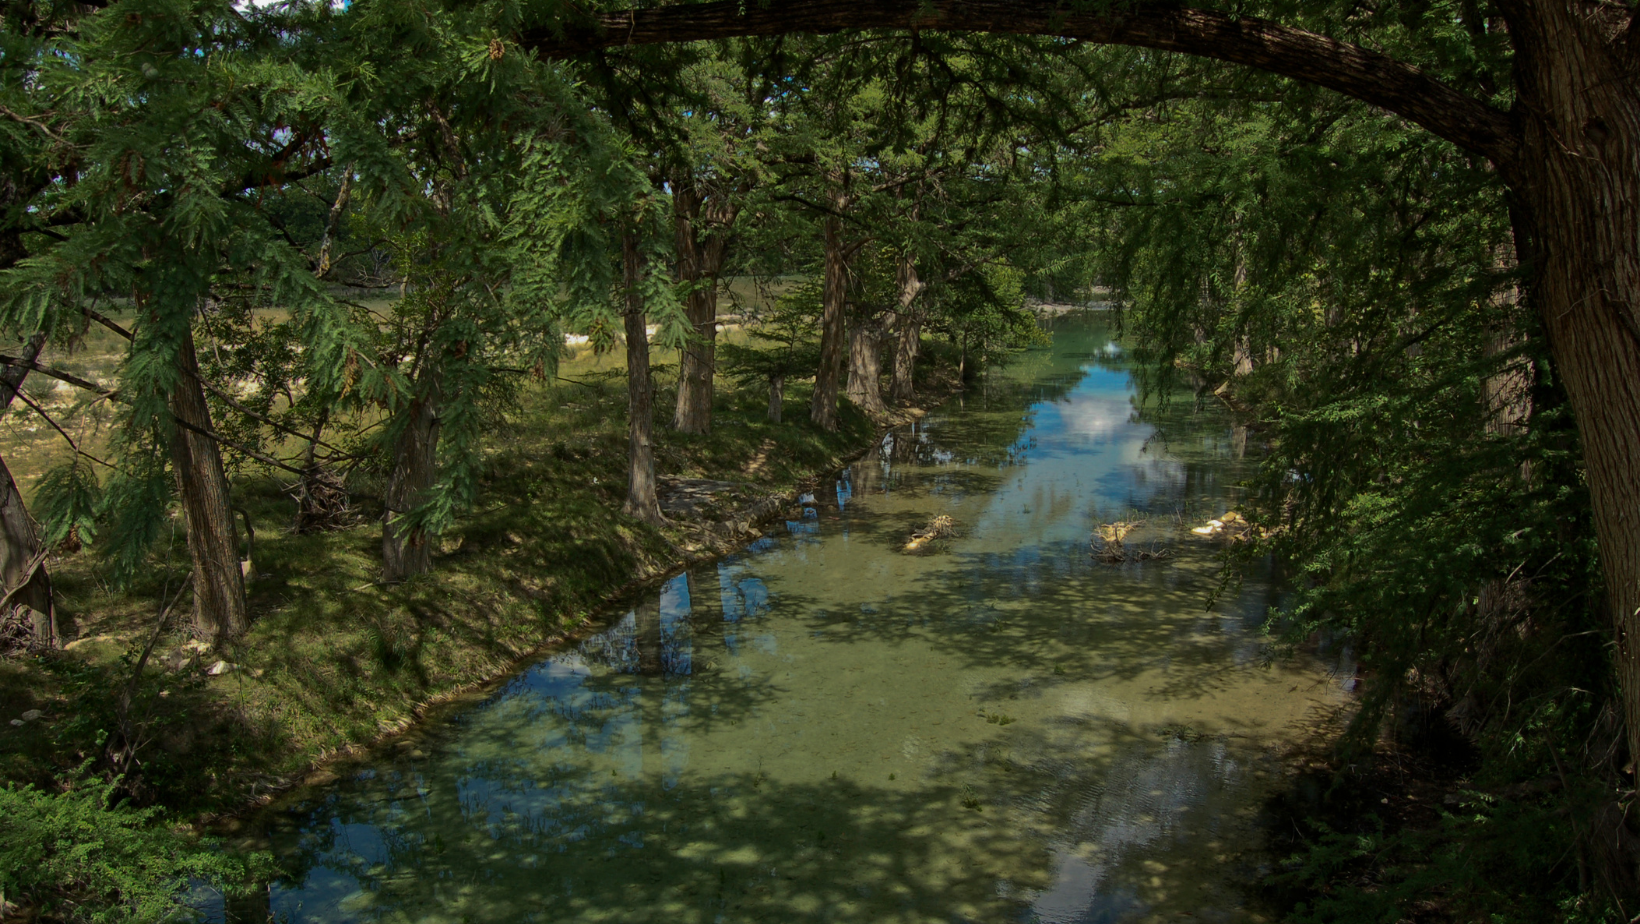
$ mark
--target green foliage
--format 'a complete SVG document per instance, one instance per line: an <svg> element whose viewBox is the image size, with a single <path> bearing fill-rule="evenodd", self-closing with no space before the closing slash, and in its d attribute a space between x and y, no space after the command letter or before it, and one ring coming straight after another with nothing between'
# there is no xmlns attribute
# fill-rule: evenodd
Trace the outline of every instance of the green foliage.
<svg viewBox="0 0 1640 924"><path fill-rule="evenodd" d="M929 298L933 305L930 328L945 332L959 347L965 367L979 368L1000 362L1013 353L1049 342L1035 316L1026 309L1024 302L1024 273L1006 262L998 260L962 274L947 286L936 290Z"/></svg>
<svg viewBox="0 0 1640 924"><path fill-rule="evenodd" d="M93 540L97 527L97 512L100 505L101 486L90 466L82 457L77 456L71 462L46 472L35 489L33 513L46 526L43 542L48 546L56 546L72 533L85 543Z"/></svg>
<svg viewBox="0 0 1640 924"><path fill-rule="evenodd" d="M193 917L185 902L196 882L231 891L267 865L266 857L239 858L223 852L218 844L179 833L166 825L160 809L107 804L119 781L99 784L83 778L58 795L28 787L0 786L0 822L7 834L0 842L0 898L15 904L27 904L61 920L95 922L158 922Z"/></svg>
<svg viewBox="0 0 1640 924"><path fill-rule="evenodd" d="M789 381L812 377L818 364L819 341L816 335L821 308L820 285L809 280L780 296L773 306L756 317L756 325L749 329L750 339L761 346L729 342L721 343L717 349L719 369L745 386L780 378Z"/></svg>

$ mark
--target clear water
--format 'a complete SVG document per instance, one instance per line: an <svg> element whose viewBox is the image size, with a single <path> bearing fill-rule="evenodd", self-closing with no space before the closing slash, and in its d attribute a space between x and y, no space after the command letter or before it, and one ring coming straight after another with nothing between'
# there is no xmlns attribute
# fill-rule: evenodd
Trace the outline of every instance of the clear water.
<svg viewBox="0 0 1640 924"><path fill-rule="evenodd" d="M766 537L727 559L678 576L609 619L607 629L528 668L482 702L459 710L354 777L301 793L275 813L271 838L287 873L265 899L276 918L312 922L1071 922L1256 920L1243 889L1261 862L1254 816L1279 775L1272 754L1300 734L1309 715L1342 695L1322 664L1304 659L1265 666L1257 624L1274 599L1269 582L1252 581L1208 611L1203 606L1219 575L1215 546L1183 531L1171 516L1187 504L1198 520L1232 505L1242 468L1228 418L1188 403L1139 417L1125 358L1096 318L1056 321L1054 347L1028 354L982 387L887 440ZM1090 560L1090 528L1135 509L1151 517L1141 540L1172 546L1172 560L1111 567ZM959 535L924 555L903 552L910 533L941 513L953 517Z"/></svg>

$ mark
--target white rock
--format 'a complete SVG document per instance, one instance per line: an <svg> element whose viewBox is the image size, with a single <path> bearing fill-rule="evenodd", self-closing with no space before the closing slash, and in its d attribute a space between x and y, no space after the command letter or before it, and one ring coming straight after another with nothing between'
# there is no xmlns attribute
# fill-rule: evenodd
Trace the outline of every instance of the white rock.
<svg viewBox="0 0 1640 924"><path fill-rule="evenodd" d="M35 709L34 709L23 712L21 717L24 722L33 721L41 718L42 714L41 710Z"/></svg>
<svg viewBox="0 0 1640 924"><path fill-rule="evenodd" d="M25 724L21 719L14 719L9 723L13 726L19 727Z"/></svg>
<svg viewBox="0 0 1640 924"><path fill-rule="evenodd" d="M229 663L224 660L218 660L207 668L206 674L213 676L219 676L230 672L236 669L235 665Z"/></svg>

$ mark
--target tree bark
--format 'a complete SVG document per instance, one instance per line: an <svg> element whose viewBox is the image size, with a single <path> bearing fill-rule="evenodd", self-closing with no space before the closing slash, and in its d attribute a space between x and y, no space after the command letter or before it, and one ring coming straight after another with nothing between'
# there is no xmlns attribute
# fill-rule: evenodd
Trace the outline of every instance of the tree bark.
<svg viewBox="0 0 1640 924"><path fill-rule="evenodd" d="M847 274L842 224L839 214L847 204L846 194L839 191L832 196L834 211L823 218L824 260L820 357L811 404L811 421L825 431L836 431L838 427L837 405L844 338Z"/></svg>
<svg viewBox="0 0 1640 924"><path fill-rule="evenodd" d="M769 377L768 384L769 401L768 406L768 420L773 423L782 423L785 377L781 375L774 375Z"/></svg>
<svg viewBox="0 0 1640 924"><path fill-rule="evenodd" d="M1521 260L1533 270L1530 296L1543 320L1551 350L1578 422L1616 646L1616 657L1631 761L1640 760L1640 298L1640 98L1629 31L1620 34L1583 4L1514 2L1501 3L1516 47L1515 67L1523 145L1519 168L1503 172L1516 194L1515 234Z"/></svg>
<svg viewBox="0 0 1640 924"><path fill-rule="evenodd" d="M382 538L383 582L393 584L430 572L432 567L432 546L425 531L396 520L422 504L437 478L437 450L441 429L440 406L442 394L441 377L429 360L418 377L418 394L407 411L408 419L395 444L393 465L386 494Z"/></svg>
<svg viewBox="0 0 1640 924"><path fill-rule="evenodd" d="M847 384L847 396L853 403L874 417L886 415L887 408L881 397L881 340L879 331L873 323L860 323L849 329L849 364Z"/></svg>
<svg viewBox="0 0 1640 924"><path fill-rule="evenodd" d="M172 460L187 525L187 537L193 568L195 625L198 632L218 645L237 639L248 630L249 622L237 532L231 504L231 495L217 442L204 433L215 433L206 401L191 328L185 334L176 356L180 374L171 396L170 411L180 421L193 427L175 426L171 441Z"/></svg>
<svg viewBox="0 0 1640 924"><path fill-rule="evenodd" d="M717 281L729 250L730 231L740 208L735 198L717 190L704 196L691 182L679 180L672 185L679 281L698 284L689 290L685 307L694 334L681 355L678 395L672 427L681 432L703 434L710 431L714 390Z"/></svg>
<svg viewBox="0 0 1640 924"><path fill-rule="evenodd" d="M643 297L640 289L643 261L635 234L630 232L623 236L622 255L626 305L623 315L626 340L629 404L629 488L623 511L654 525L665 523L659 508L654 467L653 436L653 390Z"/></svg>
<svg viewBox="0 0 1640 924"><path fill-rule="evenodd" d="M1533 412L1531 392L1534 376L1530 363L1522 362L1487 378L1481 385L1486 432L1507 436L1524 431ZM1514 324L1514 311L1521 302L1519 287L1512 283L1496 291L1492 299L1492 305L1498 317L1487 332L1482 351L1487 358L1495 358L1518 348L1525 340ZM1503 274L1515 270L1513 247L1497 255L1495 270Z"/></svg>
<svg viewBox="0 0 1640 924"><path fill-rule="evenodd" d="M918 298L924 286L917 273L914 260L909 255L900 257L896 270L898 294L896 342L891 397L895 403L903 406L915 400L914 372L920 346L922 311Z"/></svg>
<svg viewBox="0 0 1640 924"><path fill-rule="evenodd" d="M23 606L29 609L34 645L47 648L58 648L61 642L57 627L50 576L42 557L44 551L36 524L28 512L8 467L0 458L0 580L12 606ZM29 371L28 365L11 365L0 369L0 412L8 410ZM47 340L44 331L29 337L22 352L23 363L34 363Z"/></svg>

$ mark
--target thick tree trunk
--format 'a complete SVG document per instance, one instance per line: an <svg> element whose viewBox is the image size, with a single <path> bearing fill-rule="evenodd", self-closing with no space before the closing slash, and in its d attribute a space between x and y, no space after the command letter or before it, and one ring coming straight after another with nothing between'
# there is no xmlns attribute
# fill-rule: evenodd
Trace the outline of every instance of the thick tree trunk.
<svg viewBox="0 0 1640 924"><path fill-rule="evenodd" d="M714 389L717 294L717 279L728 253L731 229L740 208L736 201L727 201L726 194L717 191L704 199L693 186L681 181L674 184L674 211L679 281L698 284L687 294L686 312L693 329L693 338L684 348L680 363L679 390L672 426L682 433L709 433Z"/></svg>
<svg viewBox="0 0 1640 924"><path fill-rule="evenodd" d="M704 286L688 293L685 309L692 328L692 339L684 346L680 360L679 388L673 423L674 429L686 433L704 434L710 432L714 390L717 293L715 279L709 279Z"/></svg>
<svg viewBox="0 0 1640 924"><path fill-rule="evenodd" d="M187 526L187 536L192 563L196 631L218 645L238 639L249 628L249 622L236 526L231 505L231 496L217 442L203 432L214 432L204 391L191 329L185 335L176 357L180 374L171 396L171 413L186 426L176 426L172 435L171 454Z"/></svg>
<svg viewBox="0 0 1640 924"><path fill-rule="evenodd" d="M917 273L912 257L902 256L898 262L896 272L898 293L896 343L891 391L892 401L903 406L915 400L914 372L920 346L922 311L918 298L924 286Z"/></svg>
<svg viewBox="0 0 1640 924"><path fill-rule="evenodd" d="M407 411L408 419L394 446L394 459L386 495L382 538L383 582L393 584L430 572L432 567L432 547L425 530L410 527L397 519L424 502L437 477L437 450L441 430L440 407L442 393L440 376L435 368L425 367L417 386L419 393Z"/></svg>
<svg viewBox="0 0 1640 924"><path fill-rule="evenodd" d="M845 314L847 279L847 268L841 221L834 213L823 218L824 260L820 357L811 404L811 421L826 431L835 431L838 427L837 406L845 329ZM840 195L833 197L835 205L843 200Z"/></svg>
<svg viewBox="0 0 1640 924"><path fill-rule="evenodd" d="M0 581L9 600L8 608L21 606L29 608L34 645L55 649L62 643L57 629L51 582L43 557L44 551L36 525L26 509L9 469L0 458ZM0 413L9 408L29 371L26 364L36 361L47 336L42 331L29 338L22 352L23 363L0 368Z"/></svg>
<svg viewBox="0 0 1640 924"><path fill-rule="evenodd" d="M654 466L653 437L653 388L643 299L639 286L643 269L643 263L635 235L630 232L623 237L623 268L626 304L624 315L629 402L629 488L623 511L657 526L664 522L659 507Z"/></svg>
<svg viewBox="0 0 1640 924"><path fill-rule="evenodd" d="M848 399L874 417L885 415L888 410L881 397L881 340L879 331L873 324L862 323L852 327L849 332L850 349L847 388Z"/></svg>
<svg viewBox="0 0 1640 924"><path fill-rule="evenodd" d="M1545 325L1553 356L1578 422L1616 645L1616 656L1631 761L1640 761L1640 233L1640 88L1629 62L1635 51L1614 43L1603 17L1575 4L1516 2L1502 4L1516 48L1515 65L1523 148L1519 167L1504 174L1517 194L1515 238L1523 261L1534 269L1532 297Z"/></svg>
<svg viewBox="0 0 1640 924"><path fill-rule="evenodd" d="M1520 362L1489 377L1481 384L1486 431L1501 435L1510 435L1524 430L1532 414L1531 389L1534 377L1530 363ZM1514 314L1520 302L1519 288L1512 283L1495 293L1491 303L1498 315L1483 344L1484 355L1488 358L1496 358L1517 349L1525 340L1516 328ZM1495 268L1500 274L1514 271L1516 254L1511 250L1498 255Z"/></svg>

